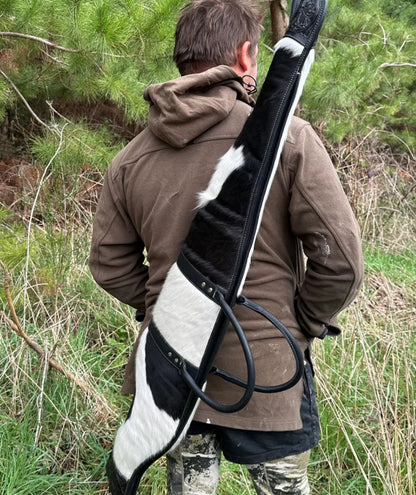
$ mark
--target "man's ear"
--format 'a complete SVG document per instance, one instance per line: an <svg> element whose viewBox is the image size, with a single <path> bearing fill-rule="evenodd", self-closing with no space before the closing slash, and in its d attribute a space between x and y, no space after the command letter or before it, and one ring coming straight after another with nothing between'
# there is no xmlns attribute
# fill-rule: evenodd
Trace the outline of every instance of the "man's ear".
<svg viewBox="0 0 416 495"><path fill-rule="evenodd" d="M250 52L251 44L249 41L245 41L240 47L236 49L236 64L241 70L244 74L247 71L250 66L251 57L250 56Z"/></svg>

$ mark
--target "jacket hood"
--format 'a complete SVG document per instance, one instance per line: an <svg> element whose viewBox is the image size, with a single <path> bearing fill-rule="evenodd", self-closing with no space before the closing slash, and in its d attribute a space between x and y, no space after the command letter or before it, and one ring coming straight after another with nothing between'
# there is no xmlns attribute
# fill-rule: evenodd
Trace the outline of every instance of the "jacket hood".
<svg viewBox="0 0 416 495"><path fill-rule="evenodd" d="M229 66L217 66L204 72L188 75L160 84L151 85L144 91L144 98L150 103L149 126L151 130L157 137L175 148L182 148L207 130L227 117L233 108L237 99L241 100L253 106L255 101L246 93L242 84L242 79Z"/></svg>

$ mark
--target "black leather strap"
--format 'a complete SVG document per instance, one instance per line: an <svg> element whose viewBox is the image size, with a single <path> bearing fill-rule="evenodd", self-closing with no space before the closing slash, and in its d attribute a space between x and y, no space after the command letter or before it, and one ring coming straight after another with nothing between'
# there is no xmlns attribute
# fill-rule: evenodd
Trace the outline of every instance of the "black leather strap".
<svg viewBox="0 0 416 495"><path fill-rule="evenodd" d="M215 284L208 278L203 275L186 257L182 251L179 256L177 261L177 265L180 270L185 277L199 290L206 296L210 299L215 301L219 304L218 297L220 291L224 295L224 292L219 286Z"/></svg>
<svg viewBox="0 0 416 495"><path fill-rule="evenodd" d="M255 370L253 357L247 339L241 326L234 314L231 307L229 306L221 292L218 292L218 302L227 320L235 330L239 339L243 352L247 368L247 381L243 384L244 392L239 401L233 404L227 405L219 403L210 398L202 389L195 379L189 373L186 365L182 366L181 374L187 384L197 396L211 407L219 411L226 413L230 413L238 411L245 407L251 398L255 387ZM210 372L216 370L216 368L211 368Z"/></svg>
<svg viewBox="0 0 416 495"><path fill-rule="evenodd" d="M255 385L254 391L262 393L277 393L288 389L292 387L300 380L303 375L304 369L304 365L303 354L296 339L285 325L272 314L256 303L242 296L236 299L237 304L242 305L266 318L278 330L286 340L290 348L293 355L296 367L294 374L288 381L274 386L267 386ZM245 381L223 370L213 367L210 372L210 373L220 377L238 386L245 388L247 384Z"/></svg>
<svg viewBox="0 0 416 495"><path fill-rule="evenodd" d="M179 371L182 369L184 363L192 376L197 376L198 368L188 361L181 356L166 340L160 332L152 319L149 324L149 334L153 340L158 349L164 358L168 361Z"/></svg>
<svg viewBox="0 0 416 495"><path fill-rule="evenodd" d="M225 371L212 366L209 372L245 389L245 393L242 399L233 405L223 405L213 400L198 386L193 377L194 376L187 364L176 367L180 370L181 375L196 395L213 408L219 411L228 413L238 411L246 405L254 390L263 393L277 393L292 387L303 377L303 354L295 338L282 322L259 305L242 296L238 297L236 302L260 314L271 322L287 341L293 354L296 366L293 376L287 381L279 385L269 386L253 385L255 375L253 358L245 334L232 309L225 299L223 292L197 269L190 262L182 252L177 263L179 268L185 277L197 288L209 298L215 301L220 307L229 322L236 332L244 351L247 367L248 381L244 381ZM173 357L176 364L182 363L179 357Z"/></svg>

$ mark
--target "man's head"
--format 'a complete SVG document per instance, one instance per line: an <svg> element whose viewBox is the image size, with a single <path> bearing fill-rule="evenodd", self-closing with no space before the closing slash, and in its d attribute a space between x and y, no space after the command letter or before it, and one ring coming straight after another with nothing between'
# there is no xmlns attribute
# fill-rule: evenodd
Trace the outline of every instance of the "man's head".
<svg viewBox="0 0 416 495"><path fill-rule="evenodd" d="M262 27L262 12L258 4L253 0L194 0L182 9L177 25L175 39L174 60L179 70L182 75L199 72L218 65L228 65L241 75L250 74L256 78L257 69L256 60L259 40Z"/></svg>

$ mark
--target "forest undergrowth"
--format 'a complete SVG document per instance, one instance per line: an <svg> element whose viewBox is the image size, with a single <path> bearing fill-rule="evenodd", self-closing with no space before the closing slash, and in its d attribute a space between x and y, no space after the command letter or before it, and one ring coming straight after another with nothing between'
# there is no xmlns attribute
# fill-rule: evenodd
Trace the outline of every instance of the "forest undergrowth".
<svg viewBox="0 0 416 495"><path fill-rule="evenodd" d="M117 427L126 414L131 400L119 394L125 365L139 330L132 310L105 294L93 281L88 265L92 221L105 170L115 154L144 124L147 107L140 96L146 84L172 77L170 54L173 20L183 0L148 0L138 4L135 0L110 1L63 0L55 1L0 0L0 495L72 495L107 494L105 464ZM343 332L338 338L314 342L313 351L322 434L320 444L313 452L310 474L313 495L416 495L416 250L415 65L416 47L413 28L416 17L415 2L386 0L332 0L327 22L317 47L317 61L305 89L300 115L311 121L322 136L361 226L365 261L365 282L358 298L341 316ZM222 462L219 495L255 495L244 467ZM166 494L163 458L150 468L142 485L144 495ZM262 40L260 55L261 80L271 56L267 39Z"/></svg>
<svg viewBox="0 0 416 495"><path fill-rule="evenodd" d="M12 204L0 208L1 258L0 409L2 432L0 439L0 494L73 494L106 493L104 466L116 427L127 412L128 400L119 394L125 364L138 330L131 310L105 294L92 280L87 264L92 218L102 179L101 172L86 170L82 174L63 172L64 152L56 142L57 153L49 168L37 166L34 181L24 166L16 171L21 189ZM414 234L416 230L414 165L412 156L393 152L387 145L368 140L328 147L361 226L364 244L366 273L361 295L342 316L342 336L314 344L314 359L322 428L321 444L314 450L311 471L313 493L330 494L414 495L415 467L415 352L416 262ZM249 478L244 468L223 462L219 494L254 494ZM165 494L164 459L150 469L144 484L145 494ZM54 359L66 374L46 364L45 357Z"/></svg>

